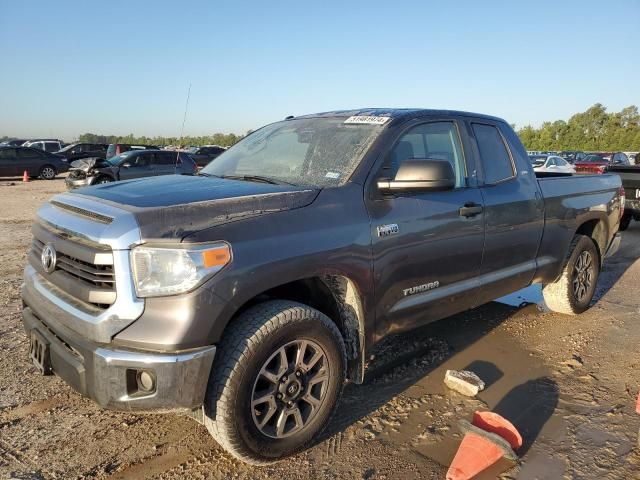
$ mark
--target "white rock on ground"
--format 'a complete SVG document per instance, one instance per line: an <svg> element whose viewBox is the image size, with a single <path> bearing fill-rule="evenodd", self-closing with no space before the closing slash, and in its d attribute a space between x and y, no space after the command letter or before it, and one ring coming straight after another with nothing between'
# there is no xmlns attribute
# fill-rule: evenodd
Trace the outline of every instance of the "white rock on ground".
<svg viewBox="0 0 640 480"><path fill-rule="evenodd" d="M465 371L447 370L445 375L444 382L449 388L457 392L466 396L472 397L485 388L485 383L480 379L478 375L470 371Z"/></svg>

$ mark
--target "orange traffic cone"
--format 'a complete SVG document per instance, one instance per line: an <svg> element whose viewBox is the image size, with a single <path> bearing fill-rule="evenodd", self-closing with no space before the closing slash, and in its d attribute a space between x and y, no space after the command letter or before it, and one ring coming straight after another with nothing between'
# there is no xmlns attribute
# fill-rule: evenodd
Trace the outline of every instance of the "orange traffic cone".
<svg viewBox="0 0 640 480"><path fill-rule="evenodd" d="M29 176L27 170L24 170L23 175L23 180L21 181L25 182L29 182Z"/></svg>
<svg viewBox="0 0 640 480"><path fill-rule="evenodd" d="M460 420L460 426L465 435L446 475L446 480L469 480L504 457L515 462L517 457L509 441L496 433L488 432L464 420ZM501 428L508 428L494 416L488 420L484 419L490 427L497 426ZM515 440L520 434L514 429L517 435L511 435ZM502 419L511 426L510 422ZM500 418L498 414L493 414Z"/></svg>
<svg viewBox="0 0 640 480"><path fill-rule="evenodd" d="M510 445L513 450L518 450L523 444L523 438L513 424L500 415L493 412L484 412L476 411L472 420L473 425L484 430L498 435L509 442Z"/></svg>

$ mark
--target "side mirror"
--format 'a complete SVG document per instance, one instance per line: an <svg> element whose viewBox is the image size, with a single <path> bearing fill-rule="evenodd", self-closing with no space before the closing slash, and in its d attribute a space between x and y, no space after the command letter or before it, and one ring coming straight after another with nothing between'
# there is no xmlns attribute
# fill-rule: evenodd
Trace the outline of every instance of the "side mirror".
<svg viewBox="0 0 640 480"><path fill-rule="evenodd" d="M413 158L404 161L401 165L394 179L393 180L383 179L378 180L377 186L380 191L388 194L433 191L441 191L453 189L456 183L455 174L451 165L448 161L423 158Z"/></svg>

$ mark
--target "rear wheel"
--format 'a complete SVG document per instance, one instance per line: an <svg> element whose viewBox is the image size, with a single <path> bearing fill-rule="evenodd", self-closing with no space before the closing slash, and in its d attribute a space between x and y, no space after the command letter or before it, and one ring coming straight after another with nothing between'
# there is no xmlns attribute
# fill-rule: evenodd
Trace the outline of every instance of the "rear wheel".
<svg viewBox="0 0 640 480"><path fill-rule="evenodd" d="M40 170L39 175L42 179L49 180L53 180L55 177L57 173L56 169L53 166L49 165L44 165Z"/></svg>
<svg viewBox="0 0 640 480"><path fill-rule="evenodd" d="M632 219L632 215L628 214L625 213L621 219L619 227L619 231L625 231L630 225L630 223Z"/></svg>
<svg viewBox="0 0 640 480"><path fill-rule="evenodd" d="M205 424L215 440L235 457L253 464L265 464L296 453L308 447L327 424L341 391L345 376L346 355L342 336L334 323L321 312L302 304L279 300L262 303L244 312L229 325L219 346L209 382L204 408Z"/></svg>
<svg viewBox="0 0 640 480"><path fill-rule="evenodd" d="M593 297L600 271L599 255L595 244L591 238L583 235L576 235L571 244L567 260L561 276L553 283L545 285L542 291L545 302L552 311L568 314L578 314L584 312L588 307Z"/></svg>

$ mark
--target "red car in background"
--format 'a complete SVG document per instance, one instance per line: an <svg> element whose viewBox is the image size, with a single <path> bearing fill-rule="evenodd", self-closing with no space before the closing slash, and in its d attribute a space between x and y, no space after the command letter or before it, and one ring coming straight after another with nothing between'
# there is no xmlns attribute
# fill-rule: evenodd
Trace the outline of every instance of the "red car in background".
<svg viewBox="0 0 640 480"><path fill-rule="evenodd" d="M590 153L582 160L574 163L577 174L601 174L605 172L610 165L629 165L630 163L626 154L622 152L608 153L606 152Z"/></svg>

